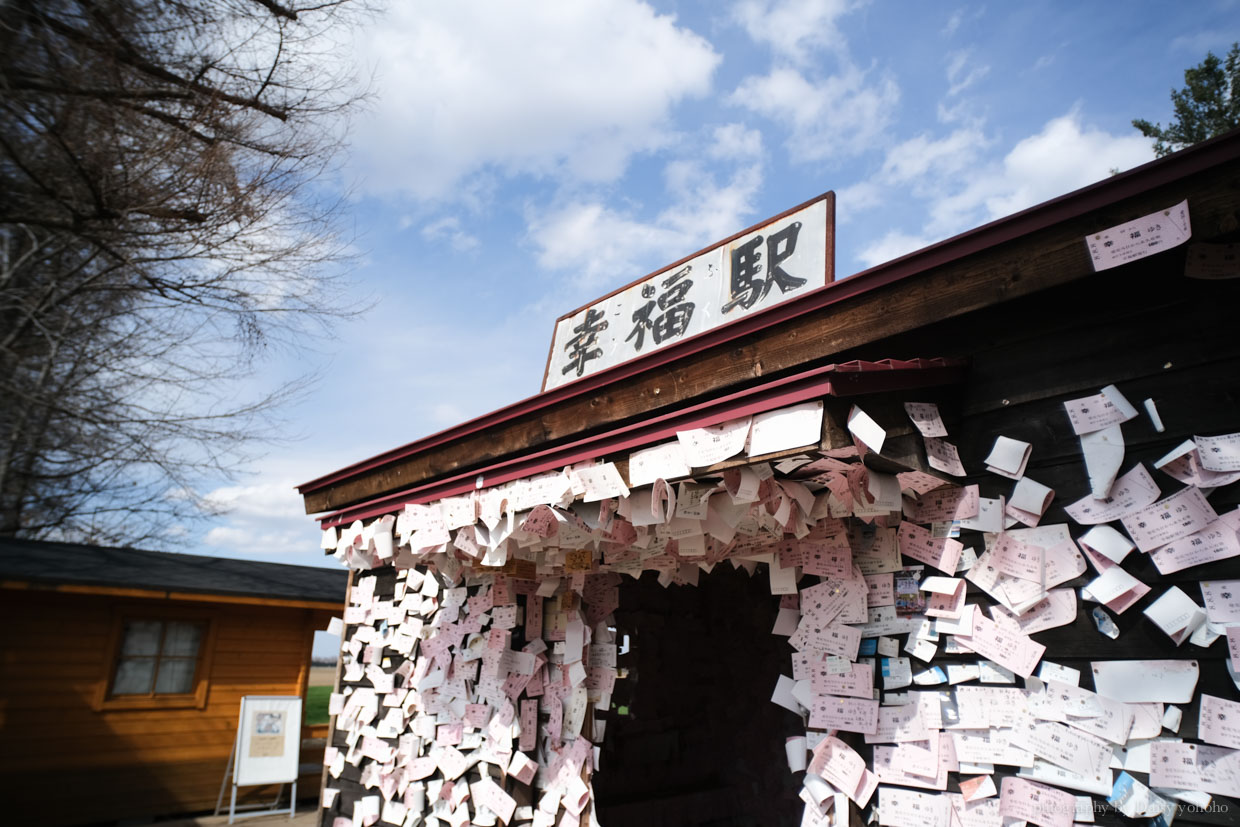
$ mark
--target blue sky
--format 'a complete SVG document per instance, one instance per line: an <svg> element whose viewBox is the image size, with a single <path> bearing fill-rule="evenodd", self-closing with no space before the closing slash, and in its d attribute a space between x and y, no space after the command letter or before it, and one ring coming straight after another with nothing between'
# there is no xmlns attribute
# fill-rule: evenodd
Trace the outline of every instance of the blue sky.
<svg viewBox="0 0 1240 827"><path fill-rule="evenodd" d="M346 219L357 230L355 289L374 309L313 347L266 366L258 385L312 370L322 377L309 394L286 412L292 442L273 449L234 485L217 487L212 496L234 510L200 528L199 553L321 565L316 523L304 514L293 485L538 392L555 318L634 279L827 190L837 192L837 275L844 276L1153 159L1150 143L1129 125L1136 116L1167 123L1170 89L1183 86L1183 70L1240 39L1240 15L1234 2L1175 2L978 4L763 0L649 3L630 1L453 2L399 2L358 35L349 58L373 81L370 107L352 123L351 150L333 187L350 193Z"/></svg>

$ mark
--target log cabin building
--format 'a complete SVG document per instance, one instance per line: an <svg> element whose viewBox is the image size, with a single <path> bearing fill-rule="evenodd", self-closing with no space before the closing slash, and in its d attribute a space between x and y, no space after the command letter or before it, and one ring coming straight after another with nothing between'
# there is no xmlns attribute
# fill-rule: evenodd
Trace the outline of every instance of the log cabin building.
<svg viewBox="0 0 1240 827"><path fill-rule="evenodd" d="M237 728L240 698L248 695L306 695L314 633L338 613L346 591L346 574L338 570L129 549L0 538L0 779L5 823L46 825L108 823L120 819L211 810L215 805ZM326 726L304 728L303 764L320 762ZM238 798L243 802L271 801L275 788L245 787ZM316 789L321 769L314 765L302 780L307 790Z"/></svg>

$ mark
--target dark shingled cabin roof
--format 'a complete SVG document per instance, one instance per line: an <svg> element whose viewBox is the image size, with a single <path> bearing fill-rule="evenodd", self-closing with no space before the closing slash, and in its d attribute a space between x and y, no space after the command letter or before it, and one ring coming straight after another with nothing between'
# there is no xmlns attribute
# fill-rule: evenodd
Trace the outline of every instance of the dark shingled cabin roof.
<svg viewBox="0 0 1240 827"><path fill-rule="evenodd" d="M346 591L347 574L344 570L211 557L206 556L57 542L26 540L3 537L0 541L0 579L46 583L138 588L171 591L343 603Z"/></svg>

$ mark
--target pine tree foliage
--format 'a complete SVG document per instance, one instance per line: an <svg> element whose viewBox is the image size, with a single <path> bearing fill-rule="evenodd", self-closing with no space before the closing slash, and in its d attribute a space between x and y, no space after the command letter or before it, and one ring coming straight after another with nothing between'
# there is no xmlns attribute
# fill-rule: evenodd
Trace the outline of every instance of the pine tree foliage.
<svg viewBox="0 0 1240 827"><path fill-rule="evenodd" d="M1144 136L1155 139L1154 149L1159 158L1175 151L1216 136L1240 126L1240 43L1234 43L1225 59L1221 60L1210 51L1200 64L1185 71L1186 87L1171 92L1175 120L1165 127L1140 118L1131 122Z"/></svg>

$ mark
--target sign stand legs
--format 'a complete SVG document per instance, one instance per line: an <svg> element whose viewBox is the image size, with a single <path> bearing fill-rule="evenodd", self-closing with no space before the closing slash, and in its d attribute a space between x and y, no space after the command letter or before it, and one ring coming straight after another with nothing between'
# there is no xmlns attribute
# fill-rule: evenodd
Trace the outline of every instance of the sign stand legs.
<svg viewBox="0 0 1240 827"><path fill-rule="evenodd" d="M279 784L275 799L269 804L243 804L238 806L236 802L238 786L236 782L234 761L238 747L239 733L234 739L234 746L229 756L218 797L214 815L220 815L225 788L231 786L230 798L228 811L229 819L228 824L233 824L236 820L251 817L289 813L291 819L296 816L297 782L294 778L291 784L291 794L288 809L277 809L285 784ZM244 812L251 809L254 812Z"/></svg>

